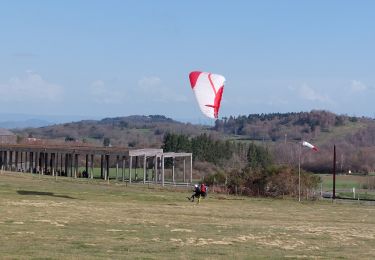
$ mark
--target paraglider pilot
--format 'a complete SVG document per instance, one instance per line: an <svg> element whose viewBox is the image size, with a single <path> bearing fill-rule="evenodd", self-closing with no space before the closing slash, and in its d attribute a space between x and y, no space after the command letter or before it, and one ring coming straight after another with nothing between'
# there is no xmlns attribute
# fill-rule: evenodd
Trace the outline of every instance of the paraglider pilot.
<svg viewBox="0 0 375 260"><path fill-rule="evenodd" d="M202 185L195 184L194 187L194 193L191 197L187 197L190 201L194 202L195 198L197 198L199 203L199 201L201 197L205 198L207 195L207 189L204 183L200 184Z"/></svg>
<svg viewBox="0 0 375 260"><path fill-rule="evenodd" d="M198 184L195 184L194 187L194 192L191 197L187 197L190 201L194 202L195 197L196 198L200 199L199 198L201 194L200 193L200 188Z"/></svg>

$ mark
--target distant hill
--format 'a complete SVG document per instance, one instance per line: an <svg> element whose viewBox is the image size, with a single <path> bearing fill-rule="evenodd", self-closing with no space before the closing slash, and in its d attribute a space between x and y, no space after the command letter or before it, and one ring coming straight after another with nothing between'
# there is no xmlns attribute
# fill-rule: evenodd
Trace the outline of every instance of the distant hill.
<svg viewBox="0 0 375 260"><path fill-rule="evenodd" d="M39 127L46 126L53 124L53 123L48 121L36 119L27 119L29 120L13 121L6 121L0 122L0 128L12 129L17 128L22 128L31 127L35 128Z"/></svg>
<svg viewBox="0 0 375 260"><path fill-rule="evenodd" d="M67 122L78 121L88 117L83 116L73 115L45 115L29 114L7 113L0 113L0 127L8 129L21 128L25 128L29 127L34 128L51 125L55 124L59 124ZM99 119L96 117L90 117L93 119Z"/></svg>
<svg viewBox="0 0 375 260"><path fill-rule="evenodd" d="M170 132L192 136L199 134L204 130L202 126L193 125L189 123L182 123L160 115L140 116L136 115L133 116L109 118L105 118L101 120L86 120L75 122L54 125L37 128L27 128L20 130L15 129L14 132L25 137L33 137L45 139L53 139L70 141L75 140L90 143L97 145L102 145L104 141L109 142L114 146L133 147L141 148L146 147L155 147L160 148L165 133Z"/></svg>
<svg viewBox="0 0 375 260"><path fill-rule="evenodd" d="M44 139L51 139L62 142L67 141L77 141L101 146L102 144L135 148L142 148L146 147L161 148L165 133L171 133L193 137L206 133L215 139L228 140L245 144L253 142L264 146L272 153L275 163L294 165L298 164L298 144L302 139L313 143L319 147L319 152L314 154L304 150L301 158L303 168L317 172L329 172L332 168L332 154L333 144L337 145L337 169L342 172L352 171L375 172L375 120L368 118L339 115L326 111L312 111L310 112L261 114L251 114L247 116L229 117L217 121L213 127L209 127L179 122L161 115L116 117L99 120L86 120L35 128L16 129L12 131L21 137L34 137Z"/></svg>
<svg viewBox="0 0 375 260"><path fill-rule="evenodd" d="M298 160L298 150L297 146L300 140L306 140L311 142L318 146L320 151L316 154L304 153L302 157L303 166L308 169L317 172L324 172L331 171L332 167L332 152L334 143L337 147L337 167L340 171L345 172L354 170L368 172L375 172L375 120L371 118L359 117L352 117L345 115L339 115L326 111L312 111L310 112L288 113L256 114L251 114L247 116L231 117L216 121L214 129L220 133L225 134L234 140L245 142L253 142L265 145L272 151L276 161L280 163L295 164Z"/></svg>

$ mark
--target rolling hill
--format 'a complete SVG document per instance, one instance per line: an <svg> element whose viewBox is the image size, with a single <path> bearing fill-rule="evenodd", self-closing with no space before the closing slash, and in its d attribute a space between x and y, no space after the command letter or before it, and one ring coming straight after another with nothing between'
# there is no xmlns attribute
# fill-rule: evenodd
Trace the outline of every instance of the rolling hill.
<svg viewBox="0 0 375 260"><path fill-rule="evenodd" d="M310 112L262 114L251 114L247 116L230 117L217 120L214 127L210 127L179 122L161 115L116 117L99 120L86 120L37 128L18 129L12 130L21 138L32 137L53 140L57 142L74 141L97 145L110 144L114 146L120 146L132 148L161 147L165 133L172 133L192 137L206 133L216 140L227 140L247 144L252 142L265 146L273 155L274 161L278 163L295 165L298 160L297 145L300 140L306 140L313 143L319 147L319 153L313 154L304 151L302 158L303 167L316 172L327 172L332 168L331 157L333 144L337 146L338 169L344 172L349 170L353 171L372 172L375 168L375 122L372 118L354 117L343 115L339 115L326 111L312 111Z"/></svg>

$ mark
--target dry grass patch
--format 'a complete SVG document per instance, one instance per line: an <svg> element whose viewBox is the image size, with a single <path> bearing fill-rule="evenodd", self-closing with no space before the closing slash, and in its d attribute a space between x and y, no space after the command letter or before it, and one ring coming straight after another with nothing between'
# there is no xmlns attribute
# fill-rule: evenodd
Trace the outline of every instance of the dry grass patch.
<svg viewBox="0 0 375 260"><path fill-rule="evenodd" d="M4 258L99 259L133 259L208 259L281 258L285 257L300 258L325 258L371 259L375 257L375 207L352 204L342 205L323 202L308 202L300 203L290 200L255 199L245 198L238 200L232 197L226 199L212 194L198 205L187 201L186 197L191 191L169 191L154 187L116 185L78 180L60 179L56 182L53 178L43 177L0 175L0 233L0 255Z"/></svg>

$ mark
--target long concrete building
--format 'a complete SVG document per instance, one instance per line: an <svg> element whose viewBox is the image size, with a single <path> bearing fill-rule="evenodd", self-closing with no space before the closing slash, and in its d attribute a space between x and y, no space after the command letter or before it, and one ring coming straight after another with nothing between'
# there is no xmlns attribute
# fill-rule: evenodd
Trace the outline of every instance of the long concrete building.
<svg viewBox="0 0 375 260"><path fill-rule="evenodd" d="M179 153L165 152L161 149L135 149L131 150L119 147L101 147L65 145L43 145L21 144L0 144L0 169L7 171L27 172L37 174L57 176L63 176L75 178L81 177L94 178L94 168L100 168L100 178L110 180L110 168L115 169L115 180L130 183L134 182L153 183L164 185L167 184L187 184L192 183L192 153ZM183 169L182 174L176 175L176 160L184 164L178 168ZM171 168L171 174L166 178L165 170L166 160L169 160L168 164ZM138 176L140 165L143 169L143 176ZM185 173L187 168L189 169L189 174Z"/></svg>

